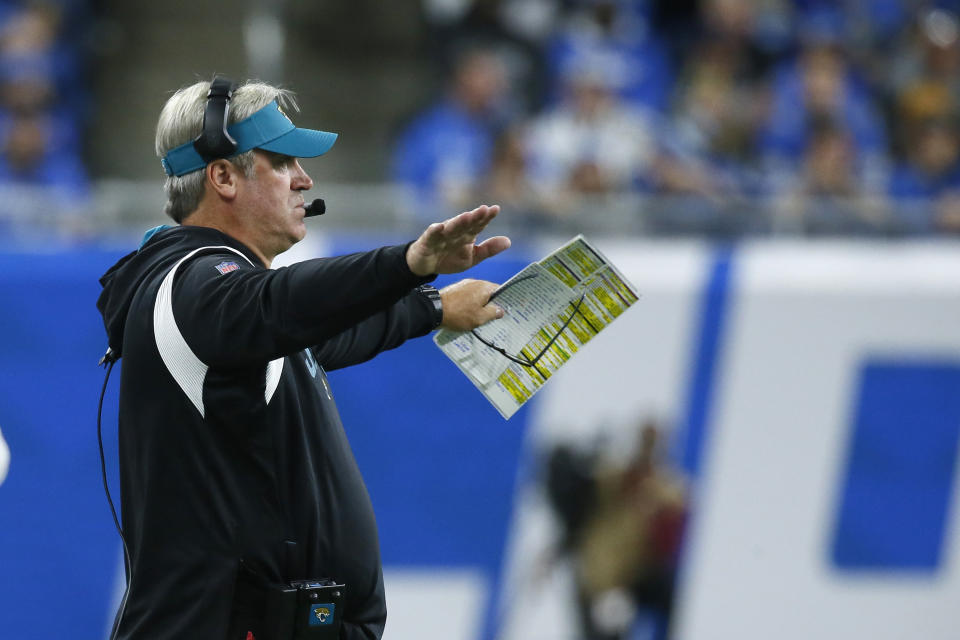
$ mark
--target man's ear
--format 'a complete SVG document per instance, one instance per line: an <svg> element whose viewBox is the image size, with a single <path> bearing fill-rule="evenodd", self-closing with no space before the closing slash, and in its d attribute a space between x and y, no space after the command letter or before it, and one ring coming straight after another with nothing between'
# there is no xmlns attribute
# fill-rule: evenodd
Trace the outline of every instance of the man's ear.
<svg viewBox="0 0 960 640"><path fill-rule="evenodd" d="M226 200L231 200L236 197L239 177L239 171L234 164L225 159L218 159L209 163L205 168L206 181L217 195Z"/></svg>

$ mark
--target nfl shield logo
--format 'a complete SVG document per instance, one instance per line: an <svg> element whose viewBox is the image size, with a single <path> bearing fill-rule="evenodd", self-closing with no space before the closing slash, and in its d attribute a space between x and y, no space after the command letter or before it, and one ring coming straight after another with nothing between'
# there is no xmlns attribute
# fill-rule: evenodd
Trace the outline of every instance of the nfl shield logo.
<svg viewBox="0 0 960 640"><path fill-rule="evenodd" d="M239 269L238 263L230 261L226 261L214 266L219 272L221 274L225 274Z"/></svg>

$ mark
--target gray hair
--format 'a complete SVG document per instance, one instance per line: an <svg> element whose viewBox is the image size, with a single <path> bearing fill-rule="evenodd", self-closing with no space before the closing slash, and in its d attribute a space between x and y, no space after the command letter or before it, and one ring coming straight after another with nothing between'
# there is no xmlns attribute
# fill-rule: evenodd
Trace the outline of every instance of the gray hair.
<svg viewBox="0 0 960 640"><path fill-rule="evenodd" d="M167 100L161 112L157 126L155 144L157 156L161 158L170 150L197 137L201 132L207 93L211 83L207 81L201 81L177 91ZM297 106L290 92L261 82L248 81L235 89L229 106L228 125L248 117L275 99L283 107L296 110ZM168 200L164 212L179 224L199 206L205 190L205 171L198 170L182 176L168 176L163 186ZM251 150L228 159L248 176L252 177L254 157Z"/></svg>

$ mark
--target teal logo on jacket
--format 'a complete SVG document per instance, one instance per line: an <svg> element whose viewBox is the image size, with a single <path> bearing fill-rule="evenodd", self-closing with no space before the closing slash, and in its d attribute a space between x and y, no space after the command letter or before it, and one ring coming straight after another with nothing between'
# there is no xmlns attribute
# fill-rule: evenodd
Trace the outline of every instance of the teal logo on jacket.
<svg viewBox="0 0 960 640"><path fill-rule="evenodd" d="M334 603L310 604L310 609L309 626L317 626L328 625L333 624L335 607Z"/></svg>

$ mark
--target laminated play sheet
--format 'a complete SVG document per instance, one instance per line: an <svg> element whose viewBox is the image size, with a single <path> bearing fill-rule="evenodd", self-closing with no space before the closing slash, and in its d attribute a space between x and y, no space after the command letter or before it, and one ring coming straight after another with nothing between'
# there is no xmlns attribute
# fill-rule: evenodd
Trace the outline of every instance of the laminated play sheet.
<svg viewBox="0 0 960 640"><path fill-rule="evenodd" d="M529 265L506 282L491 297L492 302L504 308L506 315L471 332L440 330L434 337L435 343L463 372L505 418L509 418L585 345L638 300L636 288L581 234L538 262Z"/></svg>

